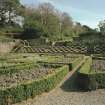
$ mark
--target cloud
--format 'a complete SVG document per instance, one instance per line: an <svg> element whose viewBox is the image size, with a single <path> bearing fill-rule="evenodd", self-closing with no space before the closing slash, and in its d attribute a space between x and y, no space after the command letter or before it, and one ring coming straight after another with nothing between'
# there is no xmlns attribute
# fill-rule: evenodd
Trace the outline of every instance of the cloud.
<svg viewBox="0 0 105 105"><path fill-rule="evenodd" d="M39 2L49 2L53 4L55 4L53 0L39 0Z"/></svg>

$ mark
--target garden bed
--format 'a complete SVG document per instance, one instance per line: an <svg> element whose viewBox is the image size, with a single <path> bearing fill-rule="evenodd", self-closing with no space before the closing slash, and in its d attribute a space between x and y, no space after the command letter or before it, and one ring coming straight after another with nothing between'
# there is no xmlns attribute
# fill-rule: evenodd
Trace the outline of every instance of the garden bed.
<svg viewBox="0 0 105 105"><path fill-rule="evenodd" d="M11 103L16 103L27 99L32 97L36 97L35 96L44 92L47 92L54 88L64 77L68 72L68 66L64 66L64 67L59 68L59 70L56 70L58 71L52 73L52 74L47 75L39 79L27 80L27 81L23 83L23 82L14 86L12 86L8 88L6 88L0 89L0 105L4 105L8 103L13 104Z"/></svg>
<svg viewBox="0 0 105 105"><path fill-rule="evenodd" d="M69 71L69 66L67 65L53 65L49 66L41 65L37 63L38 60L49 59L49 57L47 58L41 57L37 55L25 54L27 55L21 54L15 54L11 55L11 54L8 56L4 56L0 57L0 105L6 105L7 103L10 104L19 102L35 96L40 94L44 92L47 92L54 88L56 85L60 83L60 82ZM53 58L52 56L50 59ZM60 59L59 56L58 58Z"/></svg>

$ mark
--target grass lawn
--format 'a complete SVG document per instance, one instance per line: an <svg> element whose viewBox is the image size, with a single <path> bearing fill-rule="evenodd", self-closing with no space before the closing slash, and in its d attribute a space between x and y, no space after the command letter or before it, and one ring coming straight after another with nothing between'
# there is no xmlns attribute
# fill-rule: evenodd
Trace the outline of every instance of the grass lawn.
<svg viewBox="0 0 105 105"><path fill-rule="evenodd" d="M80 67L79 73L86 74L87 74L91 73L91 69L92 59L93 58L89 57L81 68Z"/></svg>

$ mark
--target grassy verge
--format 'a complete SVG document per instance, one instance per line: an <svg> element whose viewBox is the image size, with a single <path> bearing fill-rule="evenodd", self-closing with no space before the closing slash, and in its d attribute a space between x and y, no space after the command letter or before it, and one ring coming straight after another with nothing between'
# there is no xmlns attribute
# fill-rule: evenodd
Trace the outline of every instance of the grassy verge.
<svg viewBox="0 0 105 105"><path fill-rule="evenodd" d="M92 59L89 57L81 68L78 72L83 74L87 74L91 73L91 69Z"/></svg>
<svg viewBox="0 0 105 105"><path fill-rule="evenodd" d="M73 69L81 62L83 58L81 57L76 58L71 64L72 64L72 69Z"/></svg>

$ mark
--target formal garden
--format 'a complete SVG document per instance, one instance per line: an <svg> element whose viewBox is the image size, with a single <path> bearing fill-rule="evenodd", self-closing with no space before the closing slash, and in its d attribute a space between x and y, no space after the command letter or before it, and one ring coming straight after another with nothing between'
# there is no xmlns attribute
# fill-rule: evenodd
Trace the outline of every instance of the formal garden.
<svg viewBox="0 0 105 105"><path fill-rule="evenodd" d="M5 105L8 103L16 103L21 101L26 100L29 98L35 97L35 96L43 93L44 92L48 92L58 85L62 79L66 76L68 72L74 68L71 68L79 64L80 60L82 60L83 56L71 55L71 54L66 58L63 56L55 55L45 55L41 56L37 54L28 54L30 53L24 54L13 54L11 53L0 57L0 105ZM65 61L67 62L64 62Z"/></svg>
<svg viewBox="0 0 105 105"><path fill-rule="evenodd" d="M75 88L80 91L90 91L98 89L102 89L105 88L105 58L103 54L92 54L91 56L87 55L79 54L66 54L66 56L61 53L57 54L47 53L42 54L34 53L10 53L6 54L2 54L2 56L0 56L0 105L12 104L26 100L30 98L34 98L34 97L43 93L48 92L55 88L65 77L65 76L74 71L73 75L71 75L71 79L73 77L72 83L71 81L70 84L72 86L72 90L74 88L73 85L75 85Z"/></svg>
<svg viewBox="0 0 105 105"><path fill-rule="evenodd" d="M76 21L75 18L70 17L73 16L67 12L63 12L62 9L58 9L53 5L53 1L49 0L49 3L47 3L42 0L35 0L37 1L35 5L24 4L27 0L0 0L0 105L12 105L14 104L21 105L22 102L28 102L22 105L90 105L105 105L105 100L98 104L95 104L95 101L91 103L87 98L94 97L95 95L91 93L99 91L101 93L96 96L100 96L102 94L100 100L104 98L105 80L105 20L99 22L96 29L91 27L92 26L85 25L81 22ZM36 101L32 103L27 101L31 99ZM100 102L98 98L96 97L97 102ZM42 101L37 101L42 97ZM43 94L47 94L44 98ZM86 100L88 104L84 104ZM82 103L77 103L82 100ZM74 102L69 103L70 100ZM103 90L102 93L99 90ZM40 97L37 100L36 97ZM44 101L48 99L50 101ZM64 97L64 102L62 101ZM71 104L76 102L76 104ZM52 103L48 102L51 101Z"/></svg>

